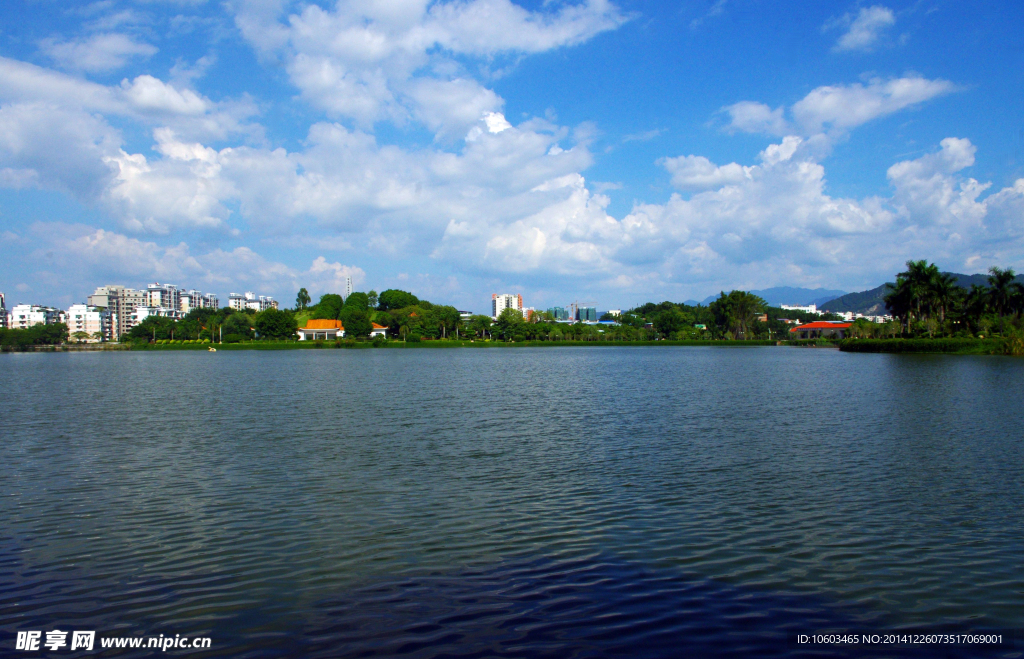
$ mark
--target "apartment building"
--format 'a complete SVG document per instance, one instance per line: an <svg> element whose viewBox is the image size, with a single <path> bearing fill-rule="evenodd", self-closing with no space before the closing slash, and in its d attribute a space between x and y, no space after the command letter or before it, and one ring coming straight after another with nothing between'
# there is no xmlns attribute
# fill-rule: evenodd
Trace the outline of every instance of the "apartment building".
<svg viewBox="0 0 1024 659"><path fill-rule="evenodd" d="M523 302L521 294L492 294L492 318L497 319L501 312L508 308L515 309L521 312L523 311Z"/></svg>
<svg viewBox="0 0 1024 659"><path fill-rule="evenodd" d="M108 340L116 341L133 327L135 323L135 311L139 306L148 306L149 292L117 285L98 287L94 293L86 299L89 306L105 308L109 314L108 329Z"/></svg>
<svg viewBox="0 0 1024 659"><path fill-rule="evenodd" d="M204 308L219 309L219 300L216 294L210 293L206 294L194 289L189 290L180 292L180 302L179 309L182 315L186 315L194 309Z"/></svg>
<svg viewBox="0 0 1024 659"><path fill-rule="evenodd" d="M8 326L12 329L24 329L39 324L53 324L61 321L61 313L58 309L36 305L21 304L13 307L8 315Z"/></svg>
<svg viewBox="0 0 1024 659"><path fill-rule="evenodd" d="M105 309L84 304L77 304L70 306L66 313L66 321L70 338L75 341L94 342L99 342L110 336L110 313Z"/></svg>
<svg viewBox="0 0 1024 659"><path fill-rule="evenodd" d="M168 284L161 284L157 282L149 285L147 288L147 301L146 306L175 310L180 310L182 302L182 293L176 285Z"/></svg>
<svg viewBox="0 0 1024 659"><path fill-rule="evenodd" d="M245 292L244 294L232 293L229 296L229 307L239 311L247 309L251 309L257 312L272 308L277 310L278 304L273 297L260 295L258 296L251 292Z"/></svg>
<svg viewBox="0 0 1024 659"><path fill-rule="evenodd" d="M8 324L8 314L5 303L5 298L4 294L0 291L0 329L6 328Z"/></svg>

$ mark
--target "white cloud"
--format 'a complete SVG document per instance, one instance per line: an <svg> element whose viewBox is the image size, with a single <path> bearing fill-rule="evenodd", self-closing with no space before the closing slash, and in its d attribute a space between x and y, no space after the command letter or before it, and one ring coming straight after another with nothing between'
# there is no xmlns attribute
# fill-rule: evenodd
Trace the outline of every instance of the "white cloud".
<svg viewBox="0 0 1024 659"><path fill-rule="evenodd" d="M127 118L155 128L168 127L181 137L195 139L223 139L232 134L260 136L260 127L245 122L256 110L249 100L214 103L187 88L178 88L146 74L108 87L15 60L0 57L0 168L8 168L12 172L0 179L0 185L7 187L35 186L68 191L88 204L104 196L115 177L125 171L119 164L123 139L119 130L111 126L108 118Z"/></svg>
<svg viewBox="0 0 1024 659"><path fill-rule="evenodd" d="M137 286L149 281L168 281L223 294L229 289L240 290L247 289L278 295L286 305L289 301L286 297L304 286L313 294L344 291L344 276L352 276L354 284L359 285L365 281L365 272L359 267L328 261L322 256L315 258L307 269L301 269L268 259L247 247L238 247L231 250L215 249L197 254L184 242L164 246L118 233L87 226L56 223L35 223L30 230L34 246L33 259L42 260L46 256L60 265L62 282L86 280L99 282L106 279L124 281Z"/></svg>
<svg viewBox="0 0 1024 659"><path fill-rule="evenodd" d="M919 76L909 76L889 80L877 79L871 80L867 85L859 84L827 86L818 87L792 106L791 110L795 120L807 133L814 133L833 128L842 131L851 129L873 120L955 91L957 87L953 83L943 80L929 80Z"/></svg>
<svg viewBox="0 0 1024 659"><path fill-rule="evenodd" d="M888 178L895 188L894 205L917 225L943 225L956 228L958 232L971 232L981 229L987 212L986 204L978 201L978 197L992 184L981 184L973 178L964 179L955 177L958 172L974 164L976 148L968 139L951 138L942 139L940 152L923 156L919 159L897 163L890 167L887 173Z"/></svg>
<svg viewBox="0 0 1024 659"><path fill-rule="evenodd" d="M728 130L734 132L762 133L781 136L790 130L788 125L784 118L784 109L780 107L773 110L765 104L749 101L742 101L722 109L729 115Z"/></svg>
<svg viewBox="0 0 1024 659"><path fill-rule="evenodd" d="M135 40L129 35L118 33L101 33L85 38L68 41L46 40L40 43L40 47L47 56L62 68L93 73L108 72L122 68L131 59L137 57L150 57L159 51L155 46Z"/></svg>
<svg viewBox="0 0 1024 659"><path fill-rule="evenodd" d="M690 155L673 158L663 158L658 162L672 174L672 185L682 190L697 190L720 187L741 182L746 176L745 168L733 162L723 166L717 166L705 157Z"/></svg>
<svg viewBox="0 0 1024 659"><path fill-rule="evenodd" d="M258 111L253 103L245 98L215 103L188 88L169 84L149 75L141 75L130 81L124 79L120 85L106 86L16 60L0 57L0 102L42 104L58 108L64 112L79 111L91 116L98 113L130 118L151 125L155 123L171 126L177 133L200 138L223 139L229 135L258 133L260 129L245 122Z"/></svg>
<svg viewBox="0 0 1024 659"><path fill-rule="evenodd" d="M236 4L236 23L244 36L267 58L283 59L292 81L307 102L334 117L351 119L365 129L381 119L401 124L413 118L444 136L459 135L485 111L498 111L503 103L495 93L472 81L456 56L488 61L496 57L535 53L582 43L600 33L619 26L628 19L608 0L591 0L538 11L529 11L507 0L477 0L430 3L424 0L340 2L331 11L311 4L281 22L282 3L252 0Z"/></svg>
<svg viewBox="0 0 1024 659"><path fill-rule="evenodd" d="M825 29L830 29L836 27L846 27L847 31L842 35L834 46L834 50L838 52L847 51L870 51L876 46L883 34L896 23L896 18L892 10L879 4L871 7L862 7L855 17L849 14L838 20L826 23Z"/></svg>
<svg viewBox="0 0 1024 659"><path fill-rule="evenodd" d="M150 111L162 113L185 115L203 115L208 109L208 103L196 93L188 89L180 90L149 75L140 75L130 83L127 79L122 81L121 86L125 99L136 109L146 112Z"/></svg>
<svg viewBox="0 0 1024 659"><path fill-rule="evenodd" d="M773 110L765 104L745 100L722 109L730 118L725 130L782 136L796 132L806 137L820 134L827 135L829 140L835 140L856 127L958 90L957 86L946 80L930 80L917 75L908 75L900 78L872 79L866 84L829 85L817 87L789 108L790 121L786 121L784 108L780 107Z"/></svg>

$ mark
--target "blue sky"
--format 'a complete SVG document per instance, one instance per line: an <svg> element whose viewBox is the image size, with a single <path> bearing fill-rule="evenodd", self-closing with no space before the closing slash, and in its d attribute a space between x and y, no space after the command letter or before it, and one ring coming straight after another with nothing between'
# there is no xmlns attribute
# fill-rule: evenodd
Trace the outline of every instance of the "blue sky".
<svg viewBox="0 0 1024 659"><path fill-rule="evenodd" d="M221 294L248 289L290 302L301 285L315 295L340 290L346 275L361 289L404 288L435 301L482 312L494 292L521 292L528 306L546 307L583 299L611 309L650 300L701 298L718 290L782 285L862 290L890 279L908 258L926 258L953 272L984 272L991 264L1024 269L1024 96L1021 92L1023 5L1007 2L774 3L734 0L687 2L511 2L504 0L354 2L262 0L68 3L34 0L4 3L0 33L0 285L10 301L66 305L83 300L97 284L167 282Z"/></svg>

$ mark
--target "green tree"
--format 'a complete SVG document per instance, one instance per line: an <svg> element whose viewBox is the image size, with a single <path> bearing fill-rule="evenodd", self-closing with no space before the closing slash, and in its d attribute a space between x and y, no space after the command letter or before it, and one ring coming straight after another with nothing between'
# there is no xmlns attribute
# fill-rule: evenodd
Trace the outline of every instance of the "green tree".
<svg viewBox="0 0 1024 659"><path fill-rule="evenodd" d="M731 333L734 338L748 338L749 329L756 319L757 315L763 312L766 305L765 301L756 295L743 291L733 290L728 295L723 292L709 307L714 316L716 328L723 333Z"/></svg>
<svg viewBox="0 0 1024 659"><path fill-rule="evenodd" d="M312 319L327 319L334 320L339 318L341 310L344 305L341 295L328 293L321 296L319 301L312 310Z"/></svg>
<svg viewBox="0 0 1024 659"><path fill-rule="evenodd" d="M344 308L341 313L341 320L344 327L346 338L358 338L371 336L372 328L372 323L366 310L357 308L354 304L353 306Z"/></svg>
<svg viewBox="0 0 1024 659"><path fill-rule="evenodd" d="M524 323L522 312L516 309L510 308L505 308L499 315L494 324L494 328L503 339L507 340L516 334L521 332L521 327Z"/></svg>
<svg viewBox="0 0 1024 659"><path fill-rule="evenodd" d="M654 319L653 325L663 336L667 337L683 328L686 323L686 318L682 312L677 308L673 308L662 312Z"/></svg>
<svg viewBox="0 0 1024 659"><path fill-rule="evenodd" d="M491 329L492 324L492 320L489 316L483 315L475 315L471 317L470 324L471 328L475 331L480 338L486 338Z"/></svg>
<svg viewBox="0 0 1024 659"><path fill-rule="evenodd" d="M236 312L227 317L223 323L222 328L224 335L236 335L248 339L252 337L252 325L253 319L247 314L240 312Z"/></svg>
<svg viewBox="0 0 1024 659"><path fill-rule="evenodd" d="M420 301L416 296L408 292L396 289L388 289L379 294L377 307L381 310L386 311L419 305Z"/></svg>
<svg viewBox="0 0 1024 659"><path fill-rule="evenodd" d="M87 332L79 330L71 334L71 338L74 338L76 342L80 343L86 341L91 335Z"/></svg>
<svg viewBox="0 0 1024 659"><path fill-rule="evenodd" d="M306 288L302 287L299 291L297 295L296 302L296 310L305 310L308 306L311 301L309 294Z"/></svg>
<svg viewBox="0 0 1024 659"><path fill-rule="evenodd" d="M370 306L367 293L353 292L344 302L343 308L352 308L367 312Z"/></svg>
<svg viewBox="0 0 1024 659"><path fill-rule="evenodd" d="M256 314L253 320L253 325L260 338L282 340L296 338L297 322L293 314L287 311L270 308Z"/></svg>
<svg viewBox="0 0 1024 659"><path fill-rule="evenodd" d="M375 290L371 290L367 295L369 306L372 309L376 309L378 304L378 295Z"/></svg>
<svg viewBox="0 0 1024 659"><path fill-rule="evenodd" d="M938 312L940 324L944 324L948 311L954 307L963 296L963 289L958 285L955 277L947 273L940 273L936 272L930 283L930 297Z"/></svg>
<svg viewBox="0 0 1024 659"><path fill-rule="evenodd" d="M461 317L458 310L454 307L450 306L436 306L433 311L438 320L438 324L442 331L442 338L446 338L451 334L456 332L461 322Z"/></svg>
<svg viewBox="0 0 1024 659"><path fill-rule="evenodd" d="M1016 276L1013 269L1001 269L997 267L990 268L988 302L993 312L1001 316L1009 314L1013 308L1015 290L1012 283Z"/></svg>

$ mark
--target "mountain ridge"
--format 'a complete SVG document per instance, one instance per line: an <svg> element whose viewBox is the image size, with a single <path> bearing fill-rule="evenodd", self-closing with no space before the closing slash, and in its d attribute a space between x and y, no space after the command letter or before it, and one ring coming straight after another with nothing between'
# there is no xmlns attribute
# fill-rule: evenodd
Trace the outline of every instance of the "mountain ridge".
<svg viewBox="0 0 1024 659"><path fill-rule="evenodd" d="M820 288L812 289L796 287L782 286L758 290L748 291L764 299L769 306L777 307L783 304L799 306L814 304L819 306L827 302L848 294L847 291ZM720 294L716 294L707 297L700 303L705 306L718 298Z"/></svg>
<svg viewBox="0 0 1024 659"><path fill-rule="evenodd" d="M819 306L823 310L837 313L846 312L860 313L866 315L886 315L888 311L885 306L884 297L888 293L887 284L883 284L875 288L859 292L845 294ZM957 279L956 284L968 291L973 284L988 288L988 275L982 274L967 275L960 273L942 273L951 275ZM1015 282L1024 283L1024 275L1019 275L1014 280Z"/></svg>

